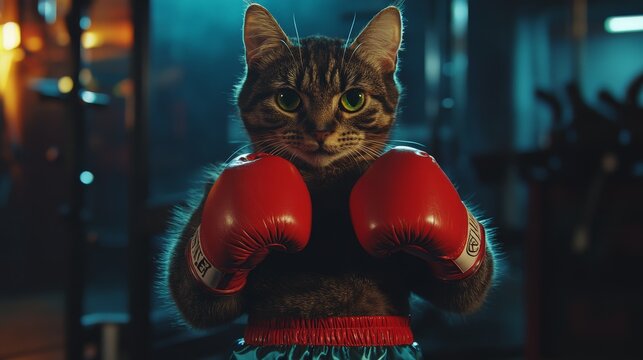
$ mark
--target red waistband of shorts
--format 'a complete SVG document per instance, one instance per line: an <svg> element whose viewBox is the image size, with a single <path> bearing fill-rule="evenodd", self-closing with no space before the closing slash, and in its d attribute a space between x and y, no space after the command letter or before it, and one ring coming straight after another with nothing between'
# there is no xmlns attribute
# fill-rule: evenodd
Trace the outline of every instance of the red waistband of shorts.
<svg viewBox="0 0 643 360"><path fill-rule="evenodd" d="M316 345L339 346L385 346L408 345L413 343L413 336L411 330L409 317L399 316L359 316L355 317L335 317L315 319L290 319L250 320L244 335L245 344L260 346L283 345Z"/></svg>

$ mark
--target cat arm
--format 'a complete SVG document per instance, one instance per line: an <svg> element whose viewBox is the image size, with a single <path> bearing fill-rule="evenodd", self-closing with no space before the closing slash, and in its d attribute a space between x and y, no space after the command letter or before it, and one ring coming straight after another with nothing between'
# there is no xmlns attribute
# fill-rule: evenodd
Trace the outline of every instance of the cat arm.
<svg viewBox="0 0 643 360"><path fill-rule="evenodd" d="M483 304L493 281L496 263L491 246L487 246L485 257L477 271L468 277L460 280L442 280L435 277L423 260L407 255L409 261L404 261L406 274L410 280L410 287L414 293L427 300L437 307L447 311L464 314L469 314L479 309Z"/></svg>
<svg viewBox="0 0 643 360"><path fill-rule="evenodd" d="M494 263L487 233L483 226L462 202L455 188L434 159L425 152L407 147L396 147L376 160L354 186L350 198L351 216L358 240L366 252L376 257L386 257L399 252L406 253L411 269L403 278L410 281L412 289L418 294L432 301L435 305L455 312L466 313L474 311L482 304L492 279Z"/></svg>
<svg viewBox="0 0 643 360"><path fill-rule="evenodd" d="M195 328L206 328L232 320L244 312L242 293L227 295L217 295L209 291L196 281L190 271L186 257L186 250L200 225L204 202L211 188L221 171L219 170L211 172L211 178L203 193L198 196L199 200L193 202L175 213L175 224L178 228L173 237L173 243L169 255L167 280L171 295L178 309L185 320ZM187 224L183 223L188 216Z"/></svg>
<svg viewBox="0 0 643 360"><path fill-rule="evenodd" d="M197 326L226 321L240 314L242 310L241 302L248 276L272 251L299 252L305 248L310 237L312 212L309 192L299 172L294 165L283 158L264 153L240 155L228 163L209 190L206 198L192 215L187 227L181 233L179 245L175 249L172 263L176 271L170 271L171 282L178 284L173 294L186 319ZM176 273L179 278L171 278Z"/></svg>

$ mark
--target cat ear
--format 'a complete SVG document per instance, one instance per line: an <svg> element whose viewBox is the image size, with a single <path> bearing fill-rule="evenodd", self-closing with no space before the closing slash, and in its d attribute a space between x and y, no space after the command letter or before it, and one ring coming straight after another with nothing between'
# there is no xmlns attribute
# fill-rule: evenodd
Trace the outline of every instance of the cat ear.
<svg viewBox="0 0 643 360"><path fill-rule="evenodd" d="M276 50L283 46L292 46L288 38L272 15L263 7L257 4L251 4L247 9L245 15L243 36L244 36L245 53L248 66L256 63L269 62L272 54L276 53Z"/></svg>
<svg viewBox="0 0 643 360"><path fill-rule="evenodd" d="M351 50L363 53L363 58L385 72L391 72L395 71L397 62L397 55L401 45L403 28L401 14L398 8L394 6L389 6L378 13L366 26L350 46Z"/></svg>

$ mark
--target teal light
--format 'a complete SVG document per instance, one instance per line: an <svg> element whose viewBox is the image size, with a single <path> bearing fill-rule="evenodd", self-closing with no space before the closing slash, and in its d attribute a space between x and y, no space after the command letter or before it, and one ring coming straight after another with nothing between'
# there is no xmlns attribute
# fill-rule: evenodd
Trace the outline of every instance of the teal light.
<svg viewBox="0 0 643 360"><path fill-rule="evenodd" d="M91 25L91 21L89 17L87 16L82 16L80 20L80 27L84 30L88 30Z"/></svg>
<svg viewBox="0 0 643 360"><path fill-rule="evenodd" d="M639 31L643 31L643 15L639 15L637 16L628 16L610 17L606 19L604 24L606 32L613 33L632 32Z"/></svg>
<svg viewBox="0 0 643 360"><path fill-rule="evenodd" d="M84 102L89 103L93 103L95 102L97 97L96 94L96 93L89 91L84 91L81 93L81 97Z"/></svg>
<svg viewBox="0 0 643 360"><path fill-rule="evenodd" d="M89 171L83 171L80 175L80 180L83 184L88 185L92 183L94 179L94 175Z"/></svg>
<svg viewBox="0 0 643 360"><path fill-rule="evenodd" d="M466 34L468 22L468 0L453 0L451 5L452 17L452 30L455 35L461 36Z"/></svg>

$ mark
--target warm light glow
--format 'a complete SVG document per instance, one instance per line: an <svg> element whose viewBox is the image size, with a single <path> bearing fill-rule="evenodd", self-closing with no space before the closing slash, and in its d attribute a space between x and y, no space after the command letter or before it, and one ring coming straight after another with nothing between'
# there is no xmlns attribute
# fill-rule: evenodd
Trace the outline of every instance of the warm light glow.
<svg viewBox="0 0 643 360"><path fill-rule="evenodd" d="M14 56L13 61L15 62L19 62L25 59L25 53L23 49L19 48L12 51L14 52Z"/></svg>
<svg viewBox="0 0 643 360"><path fill-rule="evenodd" d="M79 82L85 86L89 86L93 80L93 76L90 69L88 68L84 68L80 71L79 76Z"/></svg>
<svg viewBox="0 0 643 360"><path fill-rule="evenodd" d="M113 93L115 96L124 97L130 97L133 93L133 87L132 83L130 79L124 79L118 83L114 86Z"/></svg>
<svg viewBox="0 0 643 360"><path fill-rule="evenodd" d="M32 52L36 52L42 49L43 47L43 41L41 37L37 36L33 36L25 39L24 44L25 48L30 51Z"/></svg>
<svg viewBox="0 0 643 360"><path fill-rule="evenodd" d="M66 46L70 43L70 39L69 34L65 31L67 30L60 30L57 28L55 35L55 39L57 44L61 46Z"/></svg>
<svg viewBox="0 0 643 360"><path fill-rule="evenodd" d="M8 80L11 74L12 64L13 66L15 54L11 51L5 52L0 51L0 90L2 93L6 92Z"/></svg>
<svg viewBox="0 0 643 360"><path fill-rule="evenodd" d="M639 31L643 31L643 16L630 16L610 17L606 19L604 25L607 32L613 33L630 32Z"/></svg>
<svg viewBox="0 0 643 360"><path fill-rule="evenodd" d="M88 31L84 33L83 33L81 38L82 46L87 49L94 48L100 46L102 43L102 39L94 32Z"/></svg>
<svg viewBox="0 0 643 360"><path fill-rule="evenodd" d="M20 28L18 24L14 22L6 22L2 27L2 45L5 50L11 50L16 48L20 46L21 38Z"/></svg>
<svg viewBox="0 0 643 360"><path fill-rule="evenodd" d="M2 116L4 121L7 137L11 144L20 144L22 140L23 125L21 121L21 117L22 109L20 100L21 96L21 92L19 87L16 72L12 71L13 65L20 55L16 50L6 51L0 49L0 95L2 96L3 112Z"/></svg>
<svg viewBox="0 0 643 360"><path fill-rule="evenodd" d="M63 76L65 77L61 77L58 81L58 90L62 93L68 93L73 89L74 83L70 76Z"/></svg>

